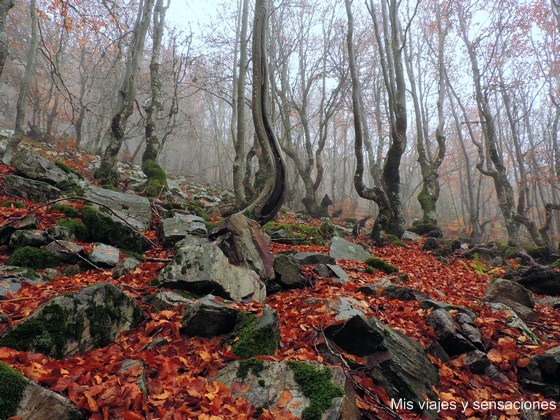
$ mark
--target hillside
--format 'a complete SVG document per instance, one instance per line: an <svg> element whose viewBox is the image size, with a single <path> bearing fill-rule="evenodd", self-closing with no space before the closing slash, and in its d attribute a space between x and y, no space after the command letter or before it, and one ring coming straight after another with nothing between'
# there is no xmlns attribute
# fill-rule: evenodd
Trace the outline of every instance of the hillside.
<svg viewBox="0 0 560 420"><path fill-rule="evenodd" d="M50 150L33 146L36 152L14 158L16 167L0 165L0 360L39 385L66 398L63 411L93 419L132 419L157 418L236 419L321 418L324 412L335 418L368 418L519 419L558 418L560 397L560 276L558 261L547 267L533 248L519 252L498 244L477 248L456 240L409 235L405 240L389 239L384 247L375 247L365 232L352 233L355 221L344 219L309 219L286 209L263 229L272 238L269 243L260 229L245 221L224 223L220 215L229 205L230 193L184 180L173 181L172 193L151 202L130 190L116 192L96 187L90 178L96 159L61 143ZM18 413L10 381L25 389L31 385L0 363L0 419ZM268 371L290 365L287 375L297 382L283 388ZM103 293L101 302L91 298L80 322L67 314L78 314L83 293ZM129 167L123 189L141 186L139 171ZM64 319L44 310L56 306L73 299L74 311L66 310ZM251 404L251 390L260 387L270 391L265 404ZM237 378L228 377L227 366L237 366ZM106 283L105 289L90 289ZM108 321L96 328L99 319Z"/></svg>

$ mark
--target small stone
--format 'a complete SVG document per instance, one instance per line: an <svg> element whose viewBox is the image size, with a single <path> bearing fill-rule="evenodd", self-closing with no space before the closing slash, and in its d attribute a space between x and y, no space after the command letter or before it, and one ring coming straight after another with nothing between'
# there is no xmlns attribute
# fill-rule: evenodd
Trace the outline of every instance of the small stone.
<svg viewBox="0 0 560 420"><path fill-rule="evenodd" d="M93 263L100 266L113 267L117 265L119 261L119 250L112 246L103 244L99 244L94 246L92 252L88 255L88 259Z"/></svg>

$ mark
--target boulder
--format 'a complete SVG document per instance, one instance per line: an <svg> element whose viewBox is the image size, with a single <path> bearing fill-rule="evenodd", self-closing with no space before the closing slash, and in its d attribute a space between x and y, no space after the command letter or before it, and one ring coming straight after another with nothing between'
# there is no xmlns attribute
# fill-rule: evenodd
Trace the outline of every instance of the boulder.
<svg viewBox="0 0 560 420"><path fill-rule="evenodd" d="M513 276L517 278L517 282L534 293L552 296L560 296L560 270L555 270L545 266L533 266L528 269L513 274Z"/></svg>
<svg viewBox="0 0 560 420"><path fill-rule="evenodd" d="M298 252L291 256L295 262L301 265L327 264L337 264L334 258L328 255L308 252Z"/></svg>
<svg viewBox="0 0 560 420"><path fill-rule="evenodd" d="M0 362L0 418L4 419L11 418L42 420L59 419L64 420L77 419L85 419L86 417L71 401L59 394L42 387L31 381L15 370L2 362Z"/></svg>
<svg viewBox="0 0 560 420"><path fill-rule="evenodd" d="M462 334L459 326L448 312L443 309L436 309L426 317L426 323L433 328L437 339L439 343L446 352L451 357L472 351L477 350L477 347Z"/></svg>
<svg viewBox="0 0 560 420"><path fill-rule="evenodd" d="M210 239L214 240L227 257L233 262L256 272L264 281L273 280L275 276L273 266L274 257L269 249L270 239L258 223L253 220L247 218L241 214L237 213L229 217L223 224L212 231Z"/></svg>
<svg viewBox="0 0 560 420"><path fill-rule="evenodd" d="M474 373L480 374L485 372L485 371L491 364L488 358L487 354L479 350L475 350L466 354L465 358L463 359L463 363Z"/></svg>
<svg viewBox="0 0 560 420"><path fill-rule="evenodd" d="M49 243L45 248L49 251L59 260L63 262L72 264L78 262L80 259L78 255L82 255L84 251L83 247L73 242L62 240L57 240Z"/></svg>
<svg viewBox="0 0 560 420"><path fill-rule="evenodd" d="M488 285L482 300L495 303L502 303L508 306L516 312L522 319L533 319L536 315L533 309L535 305L532 292L531 292L520 284L511 280L501 279L494 279Z"/></svg>
<svg viewBox="0 0 560 420"><path fill-rule="evenodd" d="M72 232L70 228L58 225L54 225L47 228L46 233L49 238L55 240L64 240L68 241L76 239L75 235Z"/></svg>
<svg viewBox="0 0 560 420"><path fill-rule="evenodd" d="M13 249L21 247L26 246L40 247L47 244L49 240L45 231L39 230L17 230L10 236L9 246Z"/></svg>
<svg viewBox="0 0 560 420"><path fill-rule="evenodd" d="M289 289L302 288L306 286L308 282L306 277L304 276L300 265L287 255L279 254L274 259L273 267L276 274L276 281L284 287Z"/></svg>
<svg viewBox="0 0 560 420"><path fill-rule="evenodd" d="M390 299L404 301L413 301L411 300L421 301L429 298L430 296L426 293L419 291L415 289L403 286L390 285L382 291L381 295L386 297Z"/></svg>
<svg viewBox="0 0 560 420"><path fill-rule="evenodd" d="M119 262L119 249L109 245L101 244L97 244L93 246L93 250L87 257L89 261L98 266L107 267L115 267Z"/></svg>
<svg viewBox="0 0 560 420"><path fill-rule="evenodd" d="M308 418L329 420L342 419L357 419L362 417L355 403L356 395L351 383L346 377L343 370L339 367L324 367L317 363L262 361L254 359L232 362L218 372L212 379L225 384L236 398L245 397L249 403L259 409L266 408L278 414L279 418Z"/></svg>
<svg viewBox="0 0 560 420"><path fill-rule="evenodd" d="M31 315L5 332L0 339L0 346L8 347L23 351L35 351L57 359L65 358L91 349L106 346L116 339L121 332L137 326L145 316L141 308L129 297L114 285L107 283L101 283L86 287L79 291L58 296L44 303Z"/></svg>
<svg viewBox="0 0 560 420"><path fill-rule="evenodd" d="M429 308L437 309L443 309L447 311L456 310L469 316L473 321L478 317L473 311L468 308L456 305L449 304L442 302L436 301L429 299L427 299L420 302L420 309L431 309Z"/></svg>
<svg viewBox="0 0 560 420"><path fill-rule="evenodd" d="M389 398L413 401L414 405L414 411L434 418L437 414L428 407L421 407L419 403L425 401L426 397L435 400L436 396L432 390L439 384L438 370L428 359L425 351L417 342L396 330L390 328L374 317L368 317L360 310L356 309L354 299L344 299L333 305L332 309L337 312L337 323L326 327L324 331L328 340L346 352L359 356L365 356L367 365L366 369L367 375L384 388Z"/></svg>
<svg viewBox="0 0 560 420"><path fill-rule="evenodd" d="M190 307L196 300L183 296L183 295L170 290L161 290L153 294L148 296L144 299L145 303L151 305L154 309L159 311L171 309L182 304L186 305Z"/></svg>
<svg viewBox="0 0 560 420"><path fill-rule="evenodd" d="M37 273L33 270L26 268L10 266L0 266L0 300L6 297L7 292L12 294L17 292L21 288L21 284L24 282L34 285L36 284L45 283L45 281L42 276Z"/></svg>
<svg viewBox="0 0 560 420"><path fill-rule="evenodd" d="M119 261L115 267L112 271L112 275L115 279L125 275L141 265L141 262L135 258L131 257L128 257L123 260Z"/></svg>
<svg viewBox="0 0 560 420"><path fill-rule="evenodd" d="M8 175L5 179L3 187L7 194L22 198L26 198L34 202L44 202L56 199L60 197L62 193L61 190L45 182L33 180L15 175Z"/></svg>
<svg viewBox="0 0 560 420"><path fill-rule="evenodd" d="M331 280L339 282L345 284L349 281L349 277L347 273L339 266L334 264L319 264L312 270L317 274L322 277L328 278Z"/></svg>
<svg viewBox="0 0 560 420"><path fill-rule="evenodd" d="M340 259L353 260L364 261L371 257L371 253L363 248L361 245L347 241L344 239L336 236L332 238L329 254L332 257L336 260Z"/></svg>
<svg viewBox="0 0 560 420"><path fill-rule="evenodd" d="M237 310L229 307L223 302L217 302L215 296L211 295L207 295L193 303L190 307L186 309L182 323L181 333L187 336L214 337L232 332L235 327L238 313Z"/></svg>
<svg viewBox="0 0 560 420"><path fill-rule="evenodd" d="M518 368L518 377L520 382L525 389L531 392L535 392L539 393L545 397L553 400L560 401L560 347L555 347L543 353L532 357L528 366L524 368Z"/></svg>
<svg viewBox="0 0 560 420"><path fill-rule="evenodd" d="M489 303L488 305L494 313L495 312L502 311L509 315L509 316L506 322L508 326L518 329L522 334L535 344L540 344L540 340L538 338L531 329L525 323L515 311L506 305L502 303Z"/></svg>
<svg viewBox="0 0 560 420"><path fill-rule="evenodd" d="M17 230L21 229L25 229L32 230L37 229L38 223L36 217L33 213L31 213L21 218L9 221L5 221L3 225L0 228L0 245L8 245L11 235Z"/></svg>
<svg viewBox="0 0 560 420"><path fill-rule="evenodd" d="M436 250L440 248L440 243L436 238L432 237L427 237L422 248L422 250L433 251L431 250Z"/></svg>
<svg viewBox="0 0 560 420"><path fill-rule="evenodd" d="M194 215L175 214L173 217L167 218L162 220L158 231L158 235L164 247L171 247L188 235L192 235L206 237L207 231L204 219L198 216Z"/></svg>
<svg viewBox="0 0 560 420"><path fill-rule="evenodd" d="M116 213L116 214L136 228L143 231L149 228L151 221L151 207L148 198L136 195L123 193L90 185L85 188L84 197L106 206ZM114 219L120 220L111 214L110 217Z"/></svg>
<svg viewBox="0 0 560 420"><path fill-rule="evenodd" d="M252 301L263 302L266 296L266 289L258 274L249 269L232 265L219 247L206 241L201 240L197 241L191 240L179 243L172 262L162 270L158 278L154 281L154 285L175 289L184 289L199 295L212 293L227 299L238 301Z"/></svg>
<svg viewBox="0 0 560 420"><path fill-rule="evenodd" d="M378 295L382 293L382 291L388 287L392 286L392 282L387 278L379 278L375 283L362 286L357 290L367 295Z"/></svg>
<svg viewBox="0 0 560 420"><path fill-rule="evenodd" d="M409 231L405 231L402 236L401 239L404 240L415 242L419 241L422 237L422 236L416 233Z"/></svg>
<svg viewBox="0 0 560 420"><path fill-rule="evenodd" d="M70 190L84 183L77 174L65 171L64 169L52 163L47 159L31 150L23 148L13 157L10 164L15 167L18 173L26 177L35 180L44 182L54 186L61 190Z"/></svg>

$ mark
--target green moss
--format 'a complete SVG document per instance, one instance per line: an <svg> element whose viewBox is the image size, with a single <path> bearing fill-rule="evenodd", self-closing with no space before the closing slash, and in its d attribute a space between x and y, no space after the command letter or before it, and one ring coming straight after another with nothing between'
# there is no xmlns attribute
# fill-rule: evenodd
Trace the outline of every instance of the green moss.
<svg viewBox="0 0 560 420"><path fill-rule="evenodd" d="M50 205L49 211L58 211L64 214L69 218L76 218L80 216L80 211L71 206L64 204L60 204L58 203L51 206Z"/></svg>
<svg viewBox="0 0 560 420"><path fill-rule="evenodd" d="M55 164L55 165L66 173L69 174L73 174L77 175L80 179L84 179L84 177L77 171L72 168L66 164L60 161L56 161Z"/></svg>
<svg viewBox="0 0 560 420"><path fill-rule="evenodd" d="M26 208L25 204L23 202L19 201L7 200L9 201L4 201L0 203L0 207L11 208L9 207L20 208Z"/></svg>
<svg viewBox="0 0 560 420"><path fill-rule="evenodd" d="M424 235L434 231L438 231L441 232L441 228L440 228L436 225L432 223L425 223L421 221L416 221L413 225L409 230L419 235Z"/></svg>
<svg viewBox="0 0 560 420"><path fill-rule="evenodd" d="M8 261L9 265L39 269L58 266L62 263L56 258L56 256L46 249L41 249L29 246L25 246L14 250Z"/></svg>
<svg viewBox="0 0 560 420"><path fill-rule="evenodd" d="M89 239L88 231L84 223L80 220L69 218L67 219L62 219L58 220L58 225L64 227L68 228L73 235L80 241L88 241Z"/></svg>
<svg viewBox="0 0 560 420"><path fill-rule="evenodd" d="M294 245L307 244L324 245L328 244L334 233L334 225L327 223L319 227L310 226L300 223L283 223L272 221L267 223L262 227L270 233L284 231L286 235L282 242L286 243L290 243Z"/></svg>
<svg viewBox="0 0 560 420"><path fill-rule="evenodd" d="M254 358L251 358L240 361L238 369L235 375L242 380L245 380L250 372L256 376L260 376L260 373L265 369L264 362L260 360Z"/></svg>
<svg viewBox="0 0 560 420"><path fill-rule="evenodd" d="M560 270L560 259L557 259L557 260L550 264L550 266L551 268Z"/></svg>
<svg viewBox="0 0 560 420"><path fill-rule="evenodd" d="M295 380L302 389L303 393L310 401L310 405L302 412L302 420L320 420L324 411L331 406L333 398L342 397L344 394L343 390L332 382L332 370L327 367L319 369L305 363L290 361L287 363L293 372Z"/></svg>
<svg viewBox="0 0 560 420"><path fill-rule="evenodd" d="M387 274L391 274L399 272L398 268L390 264L379 258L374 257L370 257L364 261L368 266L374 269L380 270L386 273Z"/></svg>
<svg viewBox="0 0 560 420"><path fill-rule="evenodd" d="M139 261L145 261L145 257L141 254L137 252L128 250L122 250L123 253L126 257L133 258Z"/></svg>
<svg viewBox="0 0 560 420"><path fill-rule="evenodd" d="M167 189L167 179L165 171L161 167L158 163L153 160L148 160L145 162L143 162L142 168L144 173L148 179L147 186L145 192L146 196L151 197L158 197L161 193Z"/></svg>
<svg viewBox="0 0 560 420"><path fill-rule="evenodd" d="M274 331L270 328L260 328L258 324L260 320L252 314L244 313L239 313L233 335L238 338L232 346L232 352L238 356L244 358L250 358L259 355L273 355L277 347L277 343Z"/></svg>
<svg viewBox="0 0 560 420"><path fill-rule="evenodd" d="M409 249L409 246L404 243L401 239L396 236L392 234L386 234L385 237L386 240L391 243L400 247L402 247L408 249Z"/></svg>
<svg viewBox="0 0 560 420"><path fill-rule="evenodd" d="M23 393L26 387L26 378L20 373L4 363L0 361L0 419L6 419L14 415L23 395Z"/></svg>
<svg viewBox="0 0 560 420"><path fill-rule="evenodd" d="M81 272L78 266L72 265L64 268L62 272L63 272L63 275L68 276L73 276Z"/></svg>
<svg viewBox="0 0 560 420"><path fill-rule="evenodd" d="M540 259L546 257L548 253L546 247L528 246L526 247L524 247L524 248L528 255L535 259Z"/></svg>

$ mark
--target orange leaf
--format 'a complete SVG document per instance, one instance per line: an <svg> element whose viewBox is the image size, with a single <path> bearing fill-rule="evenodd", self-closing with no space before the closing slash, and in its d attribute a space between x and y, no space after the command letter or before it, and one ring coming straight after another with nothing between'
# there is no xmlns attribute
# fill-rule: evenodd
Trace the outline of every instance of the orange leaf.
<svg viewBox="0 0 560 420"><path fill-rule="evenodd" d="M529 365L530 361L530 358L526 357L522 357L517 360L517 366L521 368L524 368Z"/></svg>
<svg viewBox="0 0 560 420"><path fill-rule="evenodd" d="M282 408L286 407L288 403L292 400L293 396L293 395L289 390L285 390L281 393L280 398L280 399L277 405L278 408Z"/></svg>

